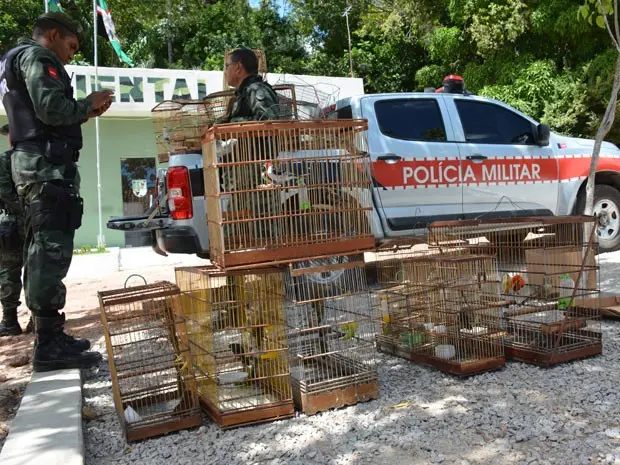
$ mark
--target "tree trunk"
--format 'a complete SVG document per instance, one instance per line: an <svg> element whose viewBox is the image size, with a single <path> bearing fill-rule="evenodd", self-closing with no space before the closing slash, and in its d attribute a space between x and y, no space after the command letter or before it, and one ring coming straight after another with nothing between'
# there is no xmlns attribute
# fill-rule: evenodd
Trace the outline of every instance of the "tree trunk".
<svg viewBox="0 0 620 465"><path fill-rule="evenodd" d="M584 215L589 216L593 215L594 199L595 176L602 144L604 139L610 130L614 122L616 111L617 100L620 89L620 54L617 59L611 97L602 121L596 135L586 189L586 199Z"/></svg>
<svg viewBox="0 0 620 465"><path fill-rule="evenodd" d="M174 59L173 47L172 38L172 33L171 14L172 2L171 0L167 0L167 30L168 28L167 35L167 44L168 58L169 66L172 66Z"/></svg>

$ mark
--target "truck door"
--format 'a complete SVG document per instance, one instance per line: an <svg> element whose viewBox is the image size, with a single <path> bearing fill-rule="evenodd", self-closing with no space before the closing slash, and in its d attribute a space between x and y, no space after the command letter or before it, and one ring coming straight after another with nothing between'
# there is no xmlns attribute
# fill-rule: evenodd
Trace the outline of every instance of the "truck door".
<svg viewBox="0 0 620 465"><path fill-rule="evenodd" d="M451 112L456 136L463 141L458 144L462 156L463 206L465 217L484 217L551 215L557 211L559 186L557 162L551 143L544 147L535 144L534 133L538 124L508 106L471 97L446 98L446 105Z"/></svg>
<svg viewBox="0 0 620 465"><path fill-rule="evenodd" d="M391 235L404 235L423 228L430 222L441 219L457 219L462 213L462 189L459 177L461 161L442 95L420 95L408 96L365 96L361 102L361 115L369 120L369 147L373 164L374 188L373 197L384 228Z"/></svg>

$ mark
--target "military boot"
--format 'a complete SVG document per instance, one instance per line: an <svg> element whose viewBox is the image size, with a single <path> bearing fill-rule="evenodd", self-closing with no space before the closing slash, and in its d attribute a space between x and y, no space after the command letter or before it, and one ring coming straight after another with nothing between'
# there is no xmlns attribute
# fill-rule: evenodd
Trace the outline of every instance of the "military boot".
<svg viewBox="0 0 620 465"><path fill-rule="evenodd" d="M29 334L34 332L34 323L32 315L31 315L26 327L24 331L24 333Z"/></svg>
<svg viewBox="0 0 620 465"><path fill-rule="evenodd" d="M59 337L63 338L67 346L74 350L78 352L82 352L87 350L92 346L89 340L80 338L76 338L70 335L65 333L63 328L66 320L66 317L64 313L60 313L57 319L57 328L59 335Z"/></svg>
<svg viewBox="0 0 620 465"><path fill-rule="evenodd" d="M38 372L43 372L64 369L76 368L81 369L88 369L98 364L102 358L101 354L97 352L79 352L66 343L66 339L61 335L62 331L62 325L59 332L59 316L52 317L35 317L35 330L36 336L33 360L33 371Z"/></svg>
<svg viewBox="0 0 620 465"><path fill-rule="evenodd" d="M3 309L3 317L0 323L0 337L13 336L22 334L22 330L18 322L17 317L17 309Z"/></svg>

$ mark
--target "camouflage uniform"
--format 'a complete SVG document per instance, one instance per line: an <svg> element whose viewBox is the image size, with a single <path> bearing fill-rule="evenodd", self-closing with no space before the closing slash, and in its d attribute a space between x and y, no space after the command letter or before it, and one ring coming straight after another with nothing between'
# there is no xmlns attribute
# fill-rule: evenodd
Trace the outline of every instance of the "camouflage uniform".
<svg viewBox="0 0 620 465"><path fill-rule="evenodd" d="M0 300L3 310L3 322L7 325L11 325L18 329L17 316L17 309L21 303L19 299L22 289L22 276L24 245L24 229L23 214L15 187L11 178L11 150L0 155L0 228L2 232L0 239Z"/></svg>
<svg viewBox="0 0 620 465"><path fill-rule="evenodd" d="M31 144L16 142L12 162L12 176L24 206L26 243L25 286L26 303L36 316L54 316L65 306L66 288L62 281L67 273L72 259L74 232L81 221L81 210L74 214L67 211L67 203L75 204L74 211L82 209L79 194L79 177L76 163L55 160L51 148L43 146L38 150ZM93 106L89 100L73 100L69 77L63 65L54 53L29 39L24 39L19 43L30 45L14 61L14 68L24 81L38 118L47 121L54 121L54 126L69 126L84 123Z"/></svg>
<svg viewBox="0 0 620 465"><path fill-rule="evenodd" d="M280 116L277 94L268 83L264 82L260 76L253 75L246 78L235 92L236 99L230 117L230 122L278 120ZM266 192L255 192L249 195L243 194L245 204L240 207L253 212L255 217L266 216L274 211L273 201ZM250 180L251 186L244 186L244 189L254 189L261 184L263 168L262 164L254 164L247 168L250 172L241 177ZM264 238L274 231L274 225L267 226L263 220L255 224L255 237ZM232 171L223 172L223 186L227 192L235 189ZM261 157L261 153L256 153L256 157Z"/></svg>

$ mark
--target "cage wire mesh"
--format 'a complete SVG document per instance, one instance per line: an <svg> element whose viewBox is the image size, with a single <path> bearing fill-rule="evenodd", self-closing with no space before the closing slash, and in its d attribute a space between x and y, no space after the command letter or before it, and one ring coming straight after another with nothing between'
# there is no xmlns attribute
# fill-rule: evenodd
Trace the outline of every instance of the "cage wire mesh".
<svg viewBox="0 0 620 465"><path fill-rule="evenodd" d="M201 420L195 382L189 368L189 349L183 323L176 315L179 307L179 289L171 283L161 282L155 284L108 291L98 293L102 322L104 330L115 403L119 419L127 440L133 441L199 425Z"/></svg>
<svg viewBox="0 0 620 465"><path fill-rule="evenodd" d="M205 126L212 124L207 108L204 102L200 100L168 100L159 103L151 110L158 155L161 159L170 154L193 153L201 150L201 135Z"/></svg>
<svg viewBox="0 0 620 465"><path fill-rule="evenodd" d="M308 120L321 119L326 117L326 109L337 102L340 90L336 85L324 83L311 84L296 76L285 75L276 82L276 86L286 85L294 87L295 92L294 96L297 113L297 119L304 120Z"/></svg>
<svg viewBox="0 0 620 465"><path fill-rule="evenodd" d="M292 398L286 337L283 271L275 268L247 271L222 271L212 267L191 268L176 268L176 280L181 290L181 304L191 350L193 372L196 377L199 397L211 417L223 428L278 419L291 416L294 411Z"/></svg>
<svg viewBox="0 0 620 465"><path fill-rule="evenodd" d="M377 398L378 390L374 343L374 315L367 283L364 262L347 258L328 265L317 266L311 262L290 264L286 275L288 339L293 393L297 407L308 415L329 409ZM330 283L325 283L324 273L330 273Z"/></svg>
<svg viewBox="0 0 620 465"><path fill-rule="evenodd" d="M222 91L209 94L202 100L205 108L205 117L203 129L204 129L213 125L227 122L230 116L236 98L233 90L226 91Z"/></svg>
<svg viewBox="0 0 620 465"><path fill-rule="evenodd" d="M504 364L502 337L498 324L498 299L497 287L499 283L496 264L493 257L472 255L470 251L451 244L440 251L414 241L404 239L395 244L378 247L376 255L377 279L383 289L375 295L379 325L377 333L377 347L381 351L433 366L443 371L457 375L468 375L499 368Z"/></svg>
<svg viewBox="0 0 620 465"><path fill-rule="evenodd" d="M371 196L370 158L367 149L367 122L363 120L325 120L312 122L292 121L249 122L214 126L206 132L203 141L206 197L212 262L223 268L242 266L259 263L281 263L303 258L358 252L374 248L375 240L370 228Z"/></svg>
<svg viewBox="0 0 620 465"><path fill-rule="evenodd" d="M432 247L438 248L458 246L472 252L493 254L497 258L499 278L498 294L502 305L500 309L500 326L505 332L506 357L546 366L601 353L602 345L599 299L600 295L597 260L596 219L591 217L533 217L514 219L432 223L429 228L429 240Z"/></svg>

